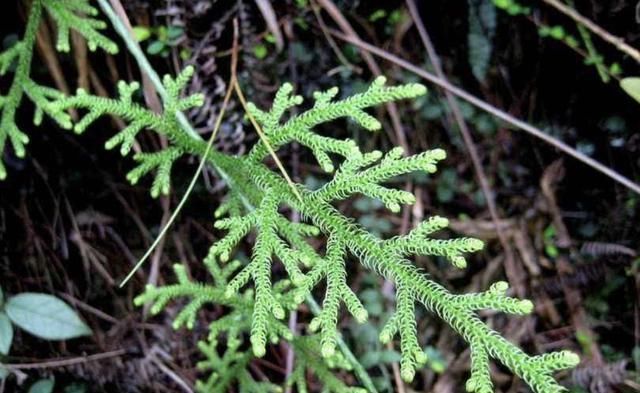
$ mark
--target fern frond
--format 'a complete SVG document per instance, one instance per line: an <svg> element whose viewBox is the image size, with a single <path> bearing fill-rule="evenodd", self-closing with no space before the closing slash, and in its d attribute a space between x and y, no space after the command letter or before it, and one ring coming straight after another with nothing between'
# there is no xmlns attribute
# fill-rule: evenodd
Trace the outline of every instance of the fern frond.
<svg viewBox="0 0 640 393"><path fill-rule="evenodd" d="M402 358L400 365L402 378L407 381L412 381L415 374L415 369L425 364L428 359L418 343L417 329L415 319L415 305L416 299L414 294L410 287L404 286L398 286L396 297L397 300L396 311L385 325L380 334L380 342L385 343L390 342L395 334L400 335L400 345Z"/></svg>
<svg viewBox="0 0 640 393"><path fill-rule="evenodd" d="M383 157L380 153L369 153L347 159L332 181L318 191L312 192L302 189L303 201L298 201L288 188L285 181L257 163L250 168L253 181L266 195L278 195L281 200L299 212L333 241L344 244L349 252L355 255L368 267L395 282L398 288L397 317L386 331L387 336L397 332L401 335L403 379L411 380L416 370L426 359L419 346L415 329L415 317L414 302L419 302L450 324L477 352L475 358L476 370L469 387L485 390L488 386L481 370L487 371L488 363L483 360L490 357L499 361L525 380L537 392L552 392L562 388L550 377L553 371L576 364L578 357L567 351L553 356L561 359L545 368L539 366L539 357L529 356L486 326L475 314L478 309L488 307L511 313L524 314L533 311L530 301L513 299L504 296L502 283L497 284L486 293L474 295L454 295L423 274L404 257L411 255L431 255L444 257L460 268L466 266L464 254L482 249L482 242L475 239L457 239L449 240L427 239L427 235L448 225L445 220L435 218L419 226L408 235L388 240L381 240L370 234L329 205L330 200L343 198L357 192L381 199L393 210L397 210L399 202L412 202L403 194L393 194L391 190L378 188L378 182L417 170L434 173L436 163L444 158L444 152L436 150L401 159L401 150L393 150L378 165L373 165ZM326 309L316 321L333 321L335 313L334 288L328 288ZM330 355L334 334L326 333L323 354ZM314 276L313 283L324 275L320 269L312 268L306 277ZM288 134L286 122L280 130L274 131L273 136ZM321 263L329 263L326 255ZM315 322L312 327L320 326L321 322ZM308 112L297 117L304 118Z"/></svg>
<svg viewBox="0 0 640 393"><path fill-rule="evenodd" d="M32 0L23 38L11 47L0 54L0 75L4 75L10 70L11 66L15 64L14 78L6 95L0 98L0 156L4 151L8 139L17 157L24 158L26 151L25 145L29 142L29 137L21 130L16 121L16 114L25 94L35 105L34 124L39 125L42 121L44 113L50 117L64 129L71 128L71 120L68 114L57 111L50 106L51 102L60 98L63 94L55 89L37 84L31 77L31 66L38 29L43 17L43 9L47 10L57 25L58 41L57 50L62 51L68 51L69 47L68 40L70 28L76 31L87 39L90 48L95 49L100 47L111 53L117 52L117 47L115 43L96 31L105 28L105 23L92 17L97 14L97 10L89 5L88 0ZM7 174L3 163L0 158L0 180L6 178Z"/></svg>
<svg viewBox="0 0 640 393"><path fill-rule="evenodd" d="M243 213L244 209L241 196L237 193L231 190L224 201L217 208L214 213L214 217L217 219L223 217L227 215L230 217L239 217Z"/></svg>
<svg viewBox="0 0 640 393"><path fill-rule="evenodd" d="M65 113L61 113L51 110L50 105L53 101L64 96L59 90L37 84L31 80L26 80L23 86L24 92L35 105L34 119L33 120L34 125L40 125L43 119L43 115L46 113L49 117L58 123L63 129L70 129L72 125L70 116Z"/></svg>
<svg viewBox="0 0 640 393"><path fill-rule="evenodd" d="M388 242L378 239L343 216L327 203L299 204L295 206L325 232L341 234L351 253L359 257L363 264L396 283L399 290L398 296L406 294L405 290L410 291L410 296L443 319L471 345L472 350L479 349L502 363L523 379L537 392L552 392L562 389L551 376L552 372L562 368L576 366L578 357L570 352L560 352L561 361L546 368L541 368L537 357L528 355L489 328L476 316L475 311L489 304L499 310L524 314L532 311L531 303L527 301L515 301L503 296L496 296L493 292L482 300L453 294L429 278L391 247ZM423 357L414 355L414 344L405 344L404 356L413 354L413 358L403 358L403 378L410 380ZM401 342L410 343L418 338L411 328L406 328L400 333L406 338L401 338ZM398 304L402 309L396 311L415 318L415 313L406 306L408 303L399 299ZM434 253L446 257L452 255L446 247ZM392 325L387 334L395 333ZM497 289L503 288L503 284L498 284ZM291 204L296 204L295 200L291 199ZM281 188L284 192L284 183Z"/></svg>
<svg viewBox="0 0 640 393"><path fill-rule="evenodd" d="M385 204L388 209L394 212L400 212L400 204L411 204L415 202L415 198L411 193L401 190L385 188L379 184L399 175L421 170L431 173L436 171L435 164L446 157L445 151L438 149L432 150L409 157L402 158L403 149L397 146L383 157L381 152L375 151L361 155L349 156L331 181L315 192L313 196L323 201L327 201L344 199L354 194L359 193L381 201ZM378 165L371 165L382 158Z"/></svg>
<svg viewBox="0 0 640 393"><path fill-rule="evenodd" d="M298 116L294 116L285 123L280 126L279 121L286 109L301 103L303 98L296 96L291 96L292 88L291 84L284 84L276 94L276 104L271 111L265 112L260 110L252 103L248 109L268 132L269 142L274 150L290 142L295 141L311 150L325 172L331 172L335 169L329 154L336 154L345 158L360 155L360 150L352 139L340 140L318 135L312 131L313 127L339 118L351 118L367 130L374 131L380 129L381 125L379 121L364 111L364 109L384 103L407 98L411 98L424 94L427 89L421 84L411 84L394 87L385 87L386 78L378 77L365 92L334 102L330 101L339 93L336 87L324 92L317 92L313 95L316 101L314 107ZM265 158L268 153L265 143L259 142L253 148L249 155L250 160L259 161Z"/></svg>
<svg viewBox="0 0 640 393"><path fill-rule="evenodd" d="M329 238L327 245L326 255L322 264L327 283L327 287L321 313L310 322L309 329L314 332L320 327L321 345L321 352L324 357L329 357L334 354L338 336L337 327L340 303L344 303L347 309L354 317L358 322L362 323L366 321L368 317L368 313L360 301L347 284L346 280L345 259L346 246L341 241L334 238Z"/></svg>
<svg viewBox="0 0 640 393"><path fill-rule="evenodd" d="M194 151L193 141L181 131L176 115L178 112L202 105L203 97L200 93L183 98L179 95L193 74L193 67L187 67L175 78L166 75L162 81L169 95L163 103L164 111L159 114L134 101L134 94L141 88L138 82L129 83L121 81L117 84L119 98L113 99L92 95L81 89L77 90L76 95L68 97L59 97L45 108L54 115L64 116L71 109L83 109L88 112L72 127L76 133L81 134L100 117L110 115L119 117L129 123L126 127L105 142L105 149L112 149L120 145L120 153L124 156L129 154L140 131L147 129L165 136L172 142L172 146L160 152L138 154L133 158L141 163L128 174L127 179L134 185L144 175L156 169L156 176L150 191L153 198L169 193L171 168L174 162L183 155Z"/></svg>
<svg viewBox="0 0 640 393"><path fill-rule="evenodd" d="M188 278L186 270L183 265L175 264L173 267L178 281L176 284L160 287L159 288L152 285L148 285L143 293L137 296L134 300L134 304L141 305L148 303L152 305L150 309L152 314L156 314L163 310L170 301L180 298L186 298L190 299L188 304L183 308L174 321L173 326L176 330L184 325L190 329L194 326L198 311L207 303L212 303L240 307L242 304L233 301L224 296L224 290L218 287L199 283L194 283Z"/></svg>
<svg viewBox="0 0 640 393"><path fill-rule="evenodd" d="M467 263L463 255L469 253L481 250L484 245L482 241L472 238L462 238L442 240L428 238L427 236L438 229L448 226L448 220L435 216L423 222L405 236L401 236L385 241L385 245L390 251L394 252L401 257L409 255L432 255L445 257L451 264L458 268L465 268Z"/></svg>
<svg viewBox="0 0 640 393"><path fill-rule="evenodd" d="M114 42L99 32L107 27L106 22L93 18L98 14L98 10L89 4L89 0L41 0L56 24L57 28L57 36L56 49L61 52L69 52L70 48L69 41L70 31L73 29L86 39L90 50L94 51L99 47L109 53L114 54L118 52L118 47Z"/></svg>
<svg viewBox="0 0 640 393"><path fill-rule="evenodd" d="M3 53L0 59L1 70L5 73L13 62L17 62L16 68L13 81L6 96L4 96L0 102L2 106L2 111L0 115L0 155L4 150L7 138L11 143L17 157L24 157L25 153L25 146L29 140L28 136L20 130L15 121L16 112L21 103L24 92L22 85L26 83L29 78L30 69L37 32L42 15L42 5L40 1L36 0L31 7L24 36L22 40ZM6 178L7 172L0 158L0 180Z"/></svg>
<svg viewBox="0 0 640 393"><path fill-rule="evenodd" d="M227 347L223 354L219 356L216 341L201 341L197 344L199 349L205 356L205 360L198 362L197 368L204 372L208 372L208 377L204 380L198 380L196 383L196 391L206 393L223 393L228 392L232 384L236 382L241 392L256 393L267 393L271 392L278 393L282 391L279 386L267 381L256 381L248 370L248 365L251 360L251 353L243 351L239 348L242 341L240 336L241 330L237 328L233 328L228 332Z"/></svg>
<svg viewBox="0 0 640 393"><path fill-rule="evenodd" d="M16 41L12 46L0 53L0 76L5 75L9 69L20 57L24 49L24 42L20 41Z"/></svg>
<svg viewBox="0 0 640 393"><path fill-rule="evenodd" d="M171 168L175 160L179 158L182 154L180 150L174 147L170 147L155 153L140 153L135 155L134 159L140 163L137 167L132 170L126 175L131 184L136 184L142 176L155 169L158 169L151 190L151 196L155 198L161 194L166 195L169 193Z"/></svg>
<svg viewBox="0 0 640 393"><path fill-rule="evenodd" d="M286 385L291 387L296 386L298 392L303 393L308 392L306 371L310 371L323 383L324 391L335 393L366 393L365 389L346 385L341 379L336 376L333 370L337 370L352 371L352 366L344 357L341 353L337 352L327 357L320 356L317 350L321 340L315 336L309 336L305 337L297 337L291 343L295 351L296 357L296 361L294 369L286 383Z"/></svg>

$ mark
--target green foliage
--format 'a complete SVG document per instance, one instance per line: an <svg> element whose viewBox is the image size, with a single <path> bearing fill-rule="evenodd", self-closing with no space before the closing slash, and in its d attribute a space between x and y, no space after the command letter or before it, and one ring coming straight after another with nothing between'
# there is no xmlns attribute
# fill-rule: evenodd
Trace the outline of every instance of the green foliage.
<svg viewBox="0 0 640 393"><path fill-rule="evenodd" d="M69 52L69 37L71 28L86 39L90 49L94 50L100 47L110 53L117 53L117 46L110 40L98 31L106 27L105 22L92 18L97 14L97 10L89 4L88 0L33 0L25 30L24 37L11 47L0 54L0 75L5 75L15 63L14 78L6 95L0 97L0 155L4 152L5 144L9 140L17 157L25 157L25 146L29 140L28 136L21 130L16 122L16 113L22 102L24 95L35 105L34 124L41 124L44 114L49 116L64 128L71 127L70 117L66 114L53 112L49 108L50 101L61 97L62 93L55 89L36 83L30 76L33 53L38 29L43 17L43 10L47 11L57 27L57 34L56 50L63 52ZM6 178L6 170L0 158L0 180Z"/></svg>
<svg viewBox="0 0 640 393"><path fill-rule="evenodd" d="M91 51L95 51L99 47L110 53L117 53L117 45L107 38L98 31L107 27L105 22L92 18L98 14L97 9L90 5L88 0L41 0L57 26L57 37L56 50L67 53L70 49L69 40L71 28L77 32L87 40L88 47Z"/></svg>
<svg viewBox="0 0 640 393"><path fill-rule="evenodd" d="M528 15L531 11L529 7L525 7L514 0L493 0L493 4L498 8L503 10L511 15Z"/></svg>
<svg viewBox="0 0 640 393"><path fill-rule="evenodd" d="M49 393L53 392L55 381L54 379L42 379L37 381L32 385L31 385L28 391L28 393Z"/></svg>
<svg viewBox="0 0 640 393"><path fill-rule="evenodd" d="M51 295L38 293L20 293L9 298L4 308L9 319L16 325L35 336L49 340L63 340L91 334L91 330L78 316L74 310L61 300Z"/></svg>
<svg viewBox="0 0 640 393"><path fill-rule="evenodd" d="M478 239L462 238L445 240L433 238L433 234L448 227L448 219L432 216L405 235L382 240L338 211L332 203L358 195L376 199L393 212L416 201L411 193L384 185L396 177L419 171L432 175L446 155L442 149L435 149L407 157L399 147L384 154L378 151L363 153L354 141L331 138L314 133L314 127L341 118L351 119L364 128L373 131L381 128L381 123L364 110L394 100L418 97L426 93L426 88L418 83L387 88L385 78L379 77L363 92L337 101L338 88L315 93L312 107L298 115L286 117L288 110L302 103L290 84L284 84L276 94L272 108L266 111L250 104L248 109L260 124L271 147L276 151L288 143L295 142L310 150L324 171L336 173L330 181L314 191L296 183L295 190L263 161L269 156L266 140L259 140L245 156L233 157L211 150L205 158L228 180L231 189L228 199L217 209L215 227L227 234L213 244L204 260L204 264L212 278L212 285L192 281L182 265L175 266L177 283L161 287L149 287L135 300L136 304L152 303L151 312L158 313L173 299L186 298L187 302L175 318L174 327L195 327L200 308L209 303L225 306L229 312L209 325L209 337L199 345L206 358L199 366L210 375L198 384L200 391L223 391L232 384L240 385L242 391L268 391L276 388L265 381L257 381L246 371L251 358L265 356L268 343L286 340L295 350L298 362L289 383L304 391L304 369L313 369L329 391L355 391L331 376L330 367L341 354L335 350L340 339L338 325L343 306L358 322L365 322L369 316L358 296L347 283L347 260L355 258L365 267L396 284L396 307L379 336L384 343L399 336L401 376L409 382L428 359L419 342L416 326L416 307L424 307L445 321L468 342L471 348L472 371L466 389L480 393L493 391L489 370L489 359L496 359L523 379L536 392L555 392L561 389L551 375L554 371L575 366L579 359L574 353L560 352L536 356L528 355L487 326L477 315L478 311L488 309L518 315L532 313L533 303L507 296L507 283L498 281L485 292L459 295L451 293L414 265L409 258L416 255L442 257L459 269L467 266L465 255L481 249L484 245ZM86 109L88 113L74 128L80 132L101 115L118 115L130 125L107 142L108 149L121 143L123 154L127 153L137 133L145 128L167 136L171 142L171 155L166 150L137 158L145 168L129 178L134 181L153 168L159 168L159 191L166 191L170 166L163 166L184 154L204 155L207 150L205 141L190 138L178 126L175 113L201 103L201 96L179 99L179 91L193 71L188 69L175 79L165 77L164 83L169 93L162 114L153 113L130 99L136 84L120 84L120 99L107 99L93 96L81 91L73 97L57 99L50 107L57 113L72 108ZM296 309L319 289L321 282L326 282L322 307L307 329L318 334L295 337L283 322L288 311ZM250 261L245 264L232 259L235 249L251 233L254 239ZM296 210L303 219L302 223L288 220L282 209ZM310 242L326 239L325 252L315 251ZM243 340L248 335L253 354L241 350ZM284 268L279 275L273 267L277 262ZM227 343L223 346L218 341L224 335Z"/></svg>
<svg viewBox="0 0 640 393"><path fill-rule="evenodd" d="M308 392L306 373L308 371L313 372L319 380L323 383L324 391L336 393L366 393L366 389L346 386L344 382L334 375L333 369L351 371L353 366L338 352L323 357L317 352L317 348L321 346L321 340L315 336L307 336L294 339L291 344L295 350L296 358L296 363L293 371L286 384L290 386L297 386L297 392L304 393Z"/></svg>
<svg viewBox="0 0 640 393"><path fill-rule="evenodd" d="M548 25L535 19L534 23L538 26L538 32L541 37L546 37L561 42L575 51L584 57L584 64L594 66L598 73L602 81L606 83L610 81L611 77L618 77L622 72L620 65L616 62L607 65L603 56L598 52L593 43L589 31L580 23L575 24L580 36L580 40L573 35L567 32L563 26L557 25ZM531 15L531 9L522 5L515 0L493 0L494 6L505 11L512 16L521 15ZM569 5L573 7L573 2L569 0Z"/></svg>
<svg viewBox="0 0 640 393"><path fill-rule="evenodd" d="M0 289L0 355L7 355L11 347L14 333L12 323L35 336L47 340L64 340L92 334L91 330L79 317L73 309L61 300L51 295L39 293L22 293L8 297L5 303Z"/></svg>
<svg viewBox="0 0 640 393"><path fill-rule="evenodd" d="M138 161L139 165L128 173L127 178L132 184L136 184L141 177L155 170L156 174L150 194L155 198L162 194L168 194L170 187L170 175L173 162L186 153L191 152L193 143L188 136L183 135L177 120L176 113L202 104L204 98L200 93L184 98L180 97L180 92L189 80L194 71L192 67L188 67L174 79L166 75L163 82L169 96L164 103L165 112L158 114L133 101L133 95L140 87L138 82L127 83L122 81L117 84L119 98L114 99L92 96L80 88L74 96L61 98L48 105L48 109L53 113L61 117L71 108L85 109L89 111L73 126L73 130L79 134L83 133L93 122L102 116L109 114L117 116L129 122L128 126L109 139L105 144L105 149L112 149L120 146L120 153L124 156L129 154L139 132L145 129L153 130L159 134L167 136L172 143L170 147L162 151L151 153L141 153L134 156L134 160Z"/></svg>
<svg viewBox="0 0 640 393"><path fill-rule="evenodd" d="M248 364L253 358L253 354L242 349L246 334L253 331L252 317L255 305L253 291L249 289L229 296L228 291L229 280L242 265L236 260L221 266L217 259L210 255L204 260L209 273L212 277L213 284L209 285L191 282L183 265L173 265L178 283L160 288L152 286L147 287L146 291L134 300L137 305L152 303L151 313L159 313L169 301L180 297L190 299L175 318L173 325L175 329L185 326L190 329L195 326L198 311L206 304L222 305L232 310L210 324L208 337L197 344L205 359L197 364L198 369L208 373L207 379L197 381L196 389L201 392L227 392L232 384L237 383L241 392L281 392L280 387L267 381L256 381L248 370ZM331 392L357 393L362 391L345 385L339 378L333 375L332 369L351 370L351 366L338 352L325 360L318 352L319 338L315 336L301 337L294 337L286 325L272 315L266 314L266 324L269 342L276 343L281 339L287 340L296 352L296 367L286 384L297 386L300 392L306 391L305 370L313 371ZM274 301L282 307L289 302L285 293L290 285L287 281L280 281L274 288ZM219 354L220 340L222 336L226 338L224 351Z"/></svg>
<svg viewBox="0 0 640 393"><path fill-rule="evenodd" d="M640 102L640 77L628 77L620 80L620 85L623 90L636 101Z"/></svg>
<svg viewBox="0 0 640 393"><path fill-rule="evenodd" d="M147 46L146 52L150 55L159 55L166 58L169 55L171 47L176 46L180 38L185 34L183 26L172 25L168 27L164 26L153 27L139 26L134 26L132 30L135 37L138 42L142 42L153 38ZM183 59L188 58L188 52L181 52L180 55Z"/></svg>
<svg viewBox="0 0 640 393"><path fill-rule="evenodd" d="M469 10L468 23L469 29L467 38L468 42L468 56L473 75L480 81L484 81L488 70L492 51L492 41L495 34L496 24L496 11L490 0L468 0Z"/></svg>

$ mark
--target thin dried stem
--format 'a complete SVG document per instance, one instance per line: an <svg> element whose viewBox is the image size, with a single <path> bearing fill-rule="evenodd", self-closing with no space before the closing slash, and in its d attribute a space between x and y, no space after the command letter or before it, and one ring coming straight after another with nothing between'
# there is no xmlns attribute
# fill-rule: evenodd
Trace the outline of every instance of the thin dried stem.
<svg viewBox="0 0 640 393"><path fill-rule="evenodd" d="M580 14L574 9L564 4L557 0L542 0L573 20L577 23L585 27L605 41L615 46L619 50L631 56L636 62L640 63L640 52L626 43L622 38L615 36Z"/></svg>
<svg viewBox="0 0 640 393"><path fill-rule="evenodd" d="M387 60L449 91L456 96L479 108L509 124L549 144L607 176L634 192L640 195L640 185L612 169L580 152L563 142L551 136L540 129L514 117L506 112L474 96L464 90L413 64L373 45L335 30L331 29L330 33L341 40L345 41Z"/></svg>
<svg viewBox="0 0 640 393"><path fill-rule="evenodd" d="M455 98L452 93L445 89L443 90L448 104L462 136L465 146L470 157L479 183L487 204L491 218L495 225L497 234L500 242L505 252L505 257L506 271L510 281L514 284L519 297L525 295L522 285L520 285L521 278L515 265L514 251L508 241L503 229L499 224L501 219L496 206L494 193L491 189L483 168L477 149L459 106ZM440 60L419 14L414 0L406 0L407 6L427 52L428 58L438 77L445 81L449 82L443 71Z"/></svg>

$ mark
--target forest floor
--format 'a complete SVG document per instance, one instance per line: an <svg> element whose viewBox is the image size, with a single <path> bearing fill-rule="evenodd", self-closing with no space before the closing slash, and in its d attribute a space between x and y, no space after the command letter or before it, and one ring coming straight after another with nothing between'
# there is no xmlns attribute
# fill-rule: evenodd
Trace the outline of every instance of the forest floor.
<svg viewBox="0 0 640 393"><path fill-rule="evenodd" d="M595 34L586 33L596 55L585 44L582 26L543 2L532 4L529 15L510 15L486 0L420 2L416 13L405 2L306 0L279 2L261 9L262 1L134 0L121 2L157 72L175 74L187 64L197 65L197 73L187 93L205 93L205 105L188 113L189 121L203 134L211 131L227 85L234 18L241 26L238 77L248 98L260 107L268 107L278 86L288 80L305 98L320 89L339 85L344 96L362 90L375 75L384 74L393 83L422 82L430 89L426 98L385 107L377 113L384 130L372 136L346 122L322 129L329 135L350 135L368 150L402 146L411 153L441 146L449 155L437 175L405 178L402 186L419 196L417 203L395 217L367 198L345 201L339 209L382 238L406 231L426 216L438 215L452 218L452 232L484 239L488 247L471 258L464 272L422 257L414 261L455 293L479 291L500 278L508 280L514 293L537 304L533 316L519 319L487 314L488 323L530 353L570 348L582 355L580 367L559 377L573 392L640 392L640 195L548 143L495 116L497 109L542 130L545 134L637 182L640 178L640 105L620 88L618 79L639 74L640 65ZM169 196L151 200L144 184L131 186L125 177L133 162L102 148L110 130L122 127L116 120L104 119L83 137L50 126L31 130L28 157L20 160L9 151L3 153L11 176L0 184L0 286L5 294L43 292L56 295L77 310L94 332L91 338L48 343L18 331L10 354L2 363L29 366L15 370L20 377L0 384L0 391L26 391L33 381L54 375L60 392L163 392L190 391L198 377L196 344L199 332L171 329L171 310L154 317L131 301L149 283L164 283L171 275L171 265L178 260L197 269L211 241L220 236L212 227L213 213L224 194L224 183L206 170L174 225L146 264L123 290L117 286L158 234L184 193L198 162L180 161L174 170L174 188ZM398 352L377 342L378 333L390 309L389 288L367 272L354 267L352 282L372 317L367 325L344 320L343 336L381 391L460 392L469 369L468 350L452 331L435 318L423 317L417 328L432 360L410 387L394 376ZM69 92L79 87L110 96L117 80L137 80L140 74L134 59L123 50L116 56L77 50L53 63L45 60L56 44L50 30L40 35L35 76ZM633 46L640 46L640 30L631 1L581 3L577 12ZM241 105L233 99L214 148L227 152L244 152L257 137L243 115ZM294 147L277 152L294 180L312 186L325 178L306 152ZM441 63L442 78L470 93L493 110L485 111L462 99L423 78L440 74L434 62ZM5 41L23 33L26 9L24 2L2 8L14 17L0 28ZM279 354L254 363L255 372L283 382L285 347ZM519 392L528 389L498 365L492 374L500 392ZM142 150L153 150L163 142L151 134L138 138ZM374 46L376 50L351 44L356 37ZM567 36L579 39L577 51ZM29 124L31 113L24 111L24 124Z"/></svg>

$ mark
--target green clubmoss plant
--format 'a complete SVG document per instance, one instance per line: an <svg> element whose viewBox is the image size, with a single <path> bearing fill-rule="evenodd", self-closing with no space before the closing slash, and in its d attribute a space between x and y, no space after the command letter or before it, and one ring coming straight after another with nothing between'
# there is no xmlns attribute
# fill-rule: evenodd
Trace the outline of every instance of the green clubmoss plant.
<svg viewBox="0 0 640 393"><path fill-rule="evenodd" d="M194 155L206 160L227 180L230 190L228 198L216 209L214 226L227 234L212 245L203 261L213 283L191 282L183 267L176 265L177 283L161 287L148 287L136 300L136 304L152 303L151 312L160 312L170 301L185 298L189 300L175 319L174 327L193 328L200 309L206 304L224 305L230 310L224 317L211 323L209 337L199 345L206 358L199 366L211 374L197 385L200 391L218 391L234 382L247 391L273 391L271 383L256 382L245 368L252 356L265 356L268 345L286 339L296 352L297 362L289 382L304 392L304 369L312 368L330 391L356 391L331 376L330 365L341 354L335 350L340 336L338 324L343 308L359 323L368 320L367 311L347 281L347 264L355 260L396 285L396 311L383 327L380 338L384 343L399 337L401 378L409 382L427 359L416 328L416 307L423 307L449 324L471 347L471 374L465 386L469 392L493 393L489 362L494 358L525 381L534 392L545 393L564 390L553 378L553 372L575 366L580 359L569 351L530 356L486 325L476 313L486 309L522 316L533 312L533 302L507 296L508 283L499 281L482 293L454 294L423 272L409 258L418 255L443 257L458 269L467 266L465 255L480 250L484 243L473 238L437 239L431 235L448 227L448 220L434 215L406 234L383 240L375 236L336 209L335 202L358 194L381 200L388 209L397 213L402 205L415 203L415 195L386 185L395 177L420 170L432 175L446 155L442 149L434 149L407 157L399 147L386 152L362 152L352 139L343 140L317 134L316 126L347 117L371 132L381 128L381 124L365 110L390 101L413 98L427 93L420 83L388 87L380 76L363 92L337 101L338 88L315 93L312 107L296 116L287 116L288 111L304 101L285 83L277 93L269 111L249 104L249 110L263 129L266 138L258 141L245 156L230 156L211 150L205 158L206 142L188 136L179 126L175 113L202 103L202 96L179 97L193 70L188 68L175 78L163 78L168 95L163 113L158 114L131 100L137 84L120 82L118 99L92 96L82 91L71 97L57 97L46 109L59 117L73 108L87 113L73 128L80 133L101 115L118 115L129 125L106 143L108 149L120 144L122 153L127 155L137 133L145 128L168 137L170 144L165 150L135 155L139 165L127 177L135 184L145 173L157 172L151 189L154 196L169 190L171 164L184 155ZM315 191L295 183L296 191L265 162L269 154L265 139L275 151L293 141L309 149L325 172L335 172L331 181ZM315 293L322 281L325 289L321 310L308 326L308 332L300 337L292 334L282 320ZM232 258L237 247L252 232L254 237L250 261L244 264ZM303 219L301 223L289 220L282 209L297 211ZM253 354L241 350L243 339L248 336ZM310 240L325 242L324 253L312 247ZM222 332L226 338L226 349L221 354L219 343Z"/></svg>

